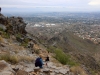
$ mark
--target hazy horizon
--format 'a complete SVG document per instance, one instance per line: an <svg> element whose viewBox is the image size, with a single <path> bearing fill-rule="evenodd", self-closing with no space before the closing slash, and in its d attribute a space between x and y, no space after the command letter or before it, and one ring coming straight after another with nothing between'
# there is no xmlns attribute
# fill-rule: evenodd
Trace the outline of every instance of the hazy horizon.
<svg viewBox="0 0 100 75"><path fill-rule="evenodd" d="M2 9L2 13L13 12L13 13L15 12L17 13L20 12L18 13L23 12L29 13L34 12L100 12L100 0L86 0L82 1L78 0L0 0L0 6Z"/></svg>

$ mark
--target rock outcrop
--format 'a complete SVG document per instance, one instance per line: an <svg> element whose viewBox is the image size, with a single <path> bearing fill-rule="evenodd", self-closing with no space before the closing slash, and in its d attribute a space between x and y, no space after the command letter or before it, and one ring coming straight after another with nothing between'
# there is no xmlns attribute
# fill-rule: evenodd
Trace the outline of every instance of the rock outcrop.
<svg viewBox="0 0 100 75"><path fill-rule="evenodd" d="M12 75L14 71L12 70L11 65L6 62L3 60L1 61L0 62L0 75Z"/></svg>
<svg viewBox="0 0 100 75"><path fill-rule="evenodd" d="M41 69L37 67L32 66L32 65L33 64L28 65L30 64L25 64L25 63L21 66L25 65L24 66L28 66L26 68L24 67L24 69L19 67L20 68L12 68L10 64L9 64L3 60L1 61L0 62L0 75L73 75L72 71L71 73L69 67L67 66L57 67L51 62L48 63L49 66L48 67L46 66L45 65L43 69ZM21 65L17 65L15 66L19 66ZM32 69L30 69L32 67L34 68ZM29 66L31 65L31 67ZM29 68L30 70L28 70Z"/></svg>
<svg viewBox="0 0 100 75"><path fill-rule="evenodd" d="M5 26L4 30L6 27L6 31L11 34L21 33L22 34L26 34L27 33L25 29L26 25L26 24L23 20L23 18L19 17L8 17L10 18L3 16L1 13L0 16L0 24ZM0 25L0 27L1 27L1 26Z"/></svg>

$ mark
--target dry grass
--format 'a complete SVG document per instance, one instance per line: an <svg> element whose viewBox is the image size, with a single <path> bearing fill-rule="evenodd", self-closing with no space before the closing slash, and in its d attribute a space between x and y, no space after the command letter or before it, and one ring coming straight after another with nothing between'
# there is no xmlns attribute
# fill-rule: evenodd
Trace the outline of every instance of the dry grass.
<svg viewBox="0 0 100 75"><path fill-rule="evenodd" d="M3 42L4 44L4 40L0 35L0 42Z"/></svg>
<svg viewBox="0 0 100 75"><path fill-rule="evenodd" d="M20 56L18 57L19 61L25 61L30 62L36 59L33 58L28 56Z"/></svg>
<svg viewBox="0 0 100 75"><path fill-rule="evenodd" d="M72 72L76 75L78 74L81 75L87 75L85 71L79 66L74 66L70 68L71 72Z"/></svg>
<svg viewBox="0 0 100 75"><path fill-rule="evenodd" d="M4 60L13 64L15 64L19 62L19 58L18 60L17 56L12 55L8 54L1 54L0 56L0 60Z"/></svg>
<svg viewBox="0 0 100 75"><path fill-rule="evenodd" d="M36 44L34 44L34 49L38 50L39 49L41 48Z"/></svg>
<svg viewBox="0 0 100 75"><path fill-rule="evenodd" d="M26 49L22 46L19 46L14 44L12 45L14 49L19 50L24 50Z"/></svg>
<svg viewBox="0 0 100 75"><path fill-rule="evenodd" d="M0 60L6 60L4 61L14 64L20 63L18 62L23 61L31 62L36 59L33 58L28 56L20 56L7 54L3 54L1 55L0 56Z"/></svg>
<svg viewBox="0 0 100 75"><path fill-rule="evenodd" d="M22 46L21 46L14 44L10 44L10 46L9 46L13 52L14 51L16 53L17 53L22 50L24 50L26 49Z"/></svg>
<svg viewBox="0 0 100 75"><path fill-rule="evenodd" d="M54 66L61 67L62 65L59 61L54 58L50 58L50 61L54 63L56 65Z"/></svg>

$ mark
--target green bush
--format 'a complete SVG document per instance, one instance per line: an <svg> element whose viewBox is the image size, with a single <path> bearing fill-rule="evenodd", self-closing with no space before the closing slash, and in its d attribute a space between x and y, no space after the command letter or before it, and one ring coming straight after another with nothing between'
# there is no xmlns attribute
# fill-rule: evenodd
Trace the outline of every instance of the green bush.
<svg viewBox="0 0 100 75"><path fill-rule="evenodd" d="M27 39L26 37L24 40L25 43L28 43L29 41L28 37Z"/></svg>
<svg viewBox="0 0 100 75"><path fill-rule="evenodd" d="M54 51L55 55L55 58L61 63L65 65L67 64L71 66L77 65L77 63L72 60L70 56L70 55L65 54L61 49L55 49L55 53Z"/></svg>
<svg viewBox="0 0 100 75"><path fill-rule="evenodd" d="M18 38L21 38L23 36L19 33L15 35L17 39Z"/></svg>
<svg viewBox="0 0 100 75"><path fill-rule="evenodd" d="M10 38L10 34L9 34L5 32L3 32L2 36L5 38L9 39Z"/></svg>
<svg viewBox="0 0 100 75"><path fill-rule="evenodd" d="M47 48L47 52L48 51L52 53L54 53L54 52L56 48L52 46L50 46Z"/></svg>
<svg viewBox="0 0 100 75"><path fill-rule="evenodd" d="M10 34L5 32L0 26L0 31L2 31L2 35L1 33L2 37L6 38L10 38Z"/></svg>
<svg viewBox="0 0 100 75"><path fill-rule="evenodd" d="M9 54L3 54L5 55L0 55L0 60L6 60L4 61L9 62L13 64L19 63L18 62L18 58L17 60L16 56L12 56Z"/></svg>
<svg viewBox="0 0 100 75"><path fill-rule="evenodd" d="M0 31L4 31L3 28L0 27Z"/></svg>
<svg viewBox="0 0 100 75"><path fill-rule="evenodd" d="M65 65L69 60L69 56L68 58L60 49L56 49L55 52L55 58L60 62Z"/></svg>
<svg viewBox="0 0 100 75"><path fill-rule="evenodd" d="M65 65L67 64L71 66L75 66L80 64L77 63L73 60L72 59L70 55L64 53L62 49L56 48L52 46L49 46L47 49L48 51L55 54L55 56L54 57L61 63Z"/></svg>
<svg viewBox="0 0 100 75"><path fill-rule="evenodd" d="M22 46L27 47L28 45L28 43L24 42L22 42L20 46Z"/></svg>
<svg viewBox="0 0 100 75"><path fill-rule="evenodd" d="M18 42L19 41L21 44L21 46L27 47L28 45L29 39L28 38L24 38L22 41L21 37L22 39L22 34L19 33L15 35Z"/></svg>
<svg viewBox="0 0 100 75"><path fill-rule="evenodd" d="M21 46L27 47L28 45L29 39L27 38L25 38L21 44Z"/></svg>

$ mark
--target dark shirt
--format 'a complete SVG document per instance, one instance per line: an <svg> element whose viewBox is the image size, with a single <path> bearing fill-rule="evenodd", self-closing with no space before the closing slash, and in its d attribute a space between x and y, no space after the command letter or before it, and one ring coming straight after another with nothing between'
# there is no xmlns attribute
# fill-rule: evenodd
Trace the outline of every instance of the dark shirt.
<svg viewBox="0 0 100 75"><path fill-rule="evenodd" d="M35 67L39 67L38 66L41 68L44 68L42 66L44 65L43 62L42 58L38 57L35 62Z"/></svg>

